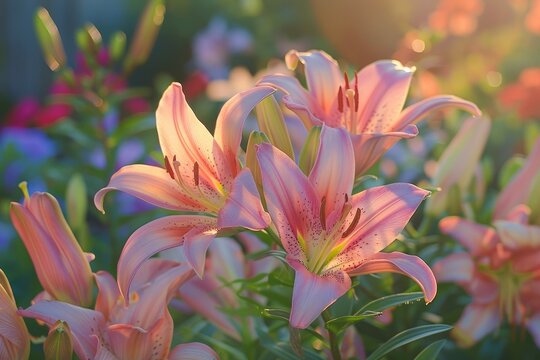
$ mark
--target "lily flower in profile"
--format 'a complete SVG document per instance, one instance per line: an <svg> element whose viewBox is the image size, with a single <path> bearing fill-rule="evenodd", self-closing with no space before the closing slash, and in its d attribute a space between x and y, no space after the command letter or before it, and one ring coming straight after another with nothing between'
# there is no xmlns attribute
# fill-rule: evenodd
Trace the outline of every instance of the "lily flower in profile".
<svg viewBox="0 0 540 360"><path fill-rule="evenodd" d="M142 266L133 282L133 289L129 306L125 306L117 284L113 277L102 270L95 275L99 290L95 311L58 301L41 301L24 310L18 310L22 316L38 319L50 327L60 320L66 322L71 330L74 351L80 359L131 359L135 360L156 359L218 359L217 354L208 346L198 343L189 343L180 345L170 350L173 333L173 321L167 306L177 288L194 275L189 265L161 259L151 259Z"/></svg>
<svg viewBox="0 0 540 360"><path fill-rule="evenodd" d="M360 70L350 80L347 74L341 72L337 63L333 58L323 51L299 52L292 49L285 57L287 65L294 70L300 61L304 66L307 84L307 91L295 77L277 74L264 77L258 84L265 86L273 86L284 92L283 104L298 115L307 129L324 123L328 126L343 128L350 134L354 150L356 165L356 175L360 175L370 168L392 145L402 138L412 138L418 134L418 129L414 124L433 111L450 107L460 108L478 116L481 112L474 104L454 96L446 95L430 97L403 109L412 77L415 69L406 67L397 61L385 60L375 62Z"/></svg>
<svg viewBox="0 0 540 360"><path fill-rule="evenodd" d="M32 261L39 280L46 293L38 295L38 298L49 298L83 306L89 305L92 301L93 277L89 262L94 258L93 254L84 253L73 234L63 215L57 200L51 194L38 192L29 196L25 183L21 183L21 187L25 196L23 204L11 202L10 213L12 223L23 241Z"/></svg>
<svg viewBox="0 0 540 360"><path fill-rule="evenodd" d="M30 351L30 337L25 324L21 316L17 314L17 308L11 287L5 274L0 268L0 324L3 324L0 328L0 358L10 360L28 359Z"/></svg>
<svg viewBox="0 0 540 360"><path fill-rule="evenodd" d="M322 311L333 303L351 287L351 276L380 272L395 272L404 274L415 280L424 291L426 302L431 302L436 293L436 282L431 270L420 258L398 252L386 253L380 252L393 241L408 222L419 205L429 193L411 184L399 183L367 189L355 195L351 194L355 177L353 145L345 129L323 126L320 137L320 145L315 162L308 176L284 153L269 144L260 144L257 154L261 170L264 192L269 211L287 255L286 260L296 273L293 290L290 323L295 328L307 328Z"/></svg>
<svg viewBox="0 0 540 360"><path fill-rule="evenodd" d="M140 264L154 254L173 247L183 246L187 261L201 278L203 273L207 248L219 229L226 228L245 228L257 231L266 228L270 222L269 216L263 209L253 177L249 169L241 169L238 157L244 121L256 104L275 91L269 87L259 87L236 95L224 105L218 117L214 138L197 118L187 103L180 84L174 82L163 94L156 113L156 123L159 140L164 157L165 168L147 165L129 165L122 168L111 177L109 184L95 195L95 206L103 212L103 198L110 190L120 190L156 206L171 210L204 213L195 215L173 215L150 222L139 229L129 238L124 248L118 264L119 283L122 294L127 298L129 284Z"/></svg>

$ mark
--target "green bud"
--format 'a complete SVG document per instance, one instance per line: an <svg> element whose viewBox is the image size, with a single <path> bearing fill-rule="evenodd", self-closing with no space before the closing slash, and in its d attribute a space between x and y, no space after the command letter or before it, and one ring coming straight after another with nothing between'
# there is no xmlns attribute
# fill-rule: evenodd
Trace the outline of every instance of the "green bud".
<svg viewBox="0 0 540 360"><path fill-rule="evenodd" d="M70 179L68 183L66 192L67 214L68 222L73 229L79 229L84 226L85 222L88 204L87 205L86 186L83 178L80 174L76 173Z"/></svg>
<svg viewBox="0 0 540 360"><path fill-rule="evenodd" d="M284 120L282 112L277 102L273 96L268 96L259 103L256 107L256 112L257 120L260 130L266 134L270 140L271 143L290 157L294 162L294 152L290 137Z"/></svg>
<svg viewBox="0 0 540 360"><path fill-rule="evenodd" d="M51 328L44 343L45 360L56 360L71 359L73 352L72 335L68 324L62 320L58 320Z"/></svg>
<svg viewBox="0 0 540 360"><path fill-rule="evenodd" d="M112 35L112 36L110 40L109 47L109 52L111 57L113 61L116 61L120 59L123 55L125 51L126 43L126 37L125 33L121 32L117 32Z"/></svg>
<svg viewBox="0 0 540 360"><path fill-rule="evenodd" d="M131 72L135 67L145 62L147 59L153 47L160 28L163 22L165 11L164 0L149 0L149 1L140 19L132 42L124 64L124 71L127 73Z"/></svg>
<svg viewBox="0 0 540 360"><path fill-rule="evenodd" d="M311 128L307 135L306 140L300 153L299 160L299 165L300 169L308 176L315 163L317 157L320 141L320 134L322 129L319 125Z"/></svg>
<svg viewBox="0 0 540 360"><path fill-rule="evenodd" d="M50 16L49 12L44 8L40 7L37 11L34 17L34 24L36 33L40 44L43 51L46 63L52 71L56 71L63 67L66 62L66 58L60 34L56 25Z"/></svg>
<svg viewBox="0 0 540 360"><path fill-rule="evenodd" d="M80 29L76 33L76 41L79 48L86 54L97 54L102 45L102 38L101 34L97 28L93 24L89 23Z"/></svg>
<svg viewBox="0 0 540 360"><path fill-rule="evenodd" d="M258 189L261 196L263 195L262 181L262 177L260 167L257 159L256 152L256 145L263 143L268 143L270 142L264 133L260 132L252 131L249 137L248 142L246 149L246 165L251 171L256 185Z"/></svg>

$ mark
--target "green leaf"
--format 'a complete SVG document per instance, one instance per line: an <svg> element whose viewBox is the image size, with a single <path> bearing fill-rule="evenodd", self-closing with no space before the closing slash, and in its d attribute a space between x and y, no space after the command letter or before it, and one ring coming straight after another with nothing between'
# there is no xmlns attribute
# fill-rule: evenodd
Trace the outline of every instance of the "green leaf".
<svg viewBox="0 0 540 360"><path fill-rule="evenodd" d="M355 315L363 313L367 311L381 312L392 307L406 303L408 303L422 299L424 295L422 292L414 292L410 293L403 293L395 294L383 297L370 302L358 310Z"/></svg>
<svg viewBox="0 0 540 360"><path fill-rule="evenodd" d="M421 351L415 358L414 360L436 360L438 357L438 355L444 346L446 342L447 341L443 339L432 343Z"/></svg>
<svg viewBox="0 0 540 360"><path fill-rule="evenodd" d="M500 172L499 179L499 188L503 190L522 167L525 161L526 160L522 157L515 156L505 162Z"/></svg>
<svg viewBox="0 0 540 360"><path fill-rule="evenodd" d="M403 293L391 295L374 300L365 305L352 315L338 317L328 321L326 324L326 328L331 331L338 333L343 331L352 324L370 317L380 315L385 310L398 305L421 299L423 296L423 292L415 292L413 293Z"/></svg>
<svg viewBox="0 0 540 360"><path fill-rule="evenodd" d="M367 360L376 360L381 358L390 352L402 346L423 338L433 335L448 331L453 328L451 326L443 324L434 324L430 325L426 325L420 326L406 330L396 335L382 345L367 358Z"/></svg>

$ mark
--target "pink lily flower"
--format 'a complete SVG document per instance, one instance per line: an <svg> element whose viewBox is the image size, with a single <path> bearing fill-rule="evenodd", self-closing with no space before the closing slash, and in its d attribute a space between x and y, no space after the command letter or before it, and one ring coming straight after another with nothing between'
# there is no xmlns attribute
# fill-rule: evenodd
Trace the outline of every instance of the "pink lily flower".
<svg viewBox="0 0 540 360"><path fill-rule="evenodd" d="M89 262L94 258L93 254L84 253L73 234L63 215L57 200L51 194L38 192L29 196L24 183L22 186L25 197L23 204L11 202L10 213L12 223L23 241L32 261L39 280L46 293L37 296L40 298L50 298L78 305L84 306L92 303L93 277Z"/></svg>
<svg viewBox="0 0 540 360"><path fill-rule="evenodd" d="M283 103L298 115L308 130L313 126L324 124L331 127L346 128L351 138L355 154L356 175L360 175L370 168L390 147L402 138L412 138L418 134L418 129L414 124L433 111L450 107L456 107L470 112L475 115L480 115L479 109L472 103L454 96L447 95L435 96L421 101L403 110L414 68L405 67L397 61L385 60L372 63L355 74L354 79L349 80L347 74L342 73L336 61L325 52L313 50L306 52L291 50L285 57L287 65L292 69L296 68L299 61L303 64L307 82L307 90L293 77L278 74L267 76L260 81L260 85L271 85L284 92Z"/></svg>
<svg viewBox="0 0 540 360"><path fill-rule="evenodd" d="M538 347L540 347L540 263L540 226L528 225L537 219L530 219L531 208L523 204L531 200L531 192L534 187L534 182L540 180L540 138L536 143L524 165L497 198L493 215L494 228L457 217L449 217L442 219L439 225L442 232L455 238L467 251L452 254L434 264L434 271L439 281L456 283L468 291L472 299L452 332L460 344L465 347L472 345L497 328L505 317L512 324L526 326L533 336ZM538 205L533 200L530 205Z"/></svg>
<svg viewBox="0 0 540 360"><path fill-rule="evenodd" d="M210 246L204 279L194 278L178 289L177 295L192 309L210 321L226 334L239 341L242 339L239 329L241 318L235 318L220 309L234 309L240 306L235 287L230 284L235 280L249 278L262 273L267 273L277 266L277 261L272 258L266 258L254 261L247 261L240 245L231 238L221 238ZM240 233L239 237L251 253L265 249L264 245L256 236L246 233ZM244 325L250 328L250 334L255 334L252 319L248 319L249 323ZM264 302L263 298L257 300Z"/></svg>
<svg viewBox="0 0 540 360"><path fill-rule="evenodd" d="M218 359L217 354L206 345L198 343L189 343L180 345L170 350L173 333L173 321L167 306L177 288L187 280L193 276L193 270L188 265L160 259L152 259L143 265L135 278L129 306L125 306L117 284L113 277L102 270L95 275L99 290L95 311L58 301L43 301L35 304L27 309L18 311L22 316L35 318L52 327L57 320L64 320L69 326L72 333L74 351L80 359L131 359L135 360L158 359Z"/></svg>
<svg viewBox="0 0 540 360"><path fill-rule="evenodd" d="M380 252L394 240L407 223L419 205L429 193L413 185L400 183L372 188L354 195L351 194L354 180L354 153L351 141L345 129L323 126L320 138L320 146L315 163L309 175L305 175L287 155L269 144L260 144L257 154L262 174L264 192L269 212L276 227L283 246L287 253L287 262L296 272L293 290L290 325L297 328L307 328L322 311L333 303L351 287L351 276L386 271L405 274L417 282L424 292L426 301L431 302L436 293L436 282L431 270L420 258L396 252L386 253Z"/></svg>
<svg viewBox="0 0 540 360"><path fill-rule="evenodd" d="M219 229L241 227L253 230L265 229L270 223L269 215L263 209L253 177L248 168L242 169L238 158L244 121L255 105L274 91L271 87L261 87L240 93L227 102L218 116L214 138L197 118L187 103L180 84L174 82L163 94L156 113L156 126L165 161L165 168L147 165L129 165L122 168L112 176L109 184L95 195L95 206L103 212L103 198L110 190L120 190L156 206L170 210L200 212L205 215L176 215L163 218L148 223L135 232L126 243L118 263L119 281L121 292L127 300L129 284L140 264L152 255L169 248L183 246L187 261L202 278L206 250Z"/></svg>
<svg viewBox="0 0 540 360"><path fill-rule="evenodd" d="M479 224L456 217L445 217L439 225L442 232L455 238L467 251L452 254L437 262L433 268L438 281L457 283L471 295L472 299L452 331L460 346L469 347L500 326L505 317L511 324L525 326L530 331L538 347L540 347L540 276L540 226L526 225L528 208L524 206L519 206L510 220L500 220L495 222L495 228Z"/></svg>
<svg viewBox="0 0 540 360"><path fill-rule="evenodd" d="M0 268L0 325L0 357L1 359L12 360L28 359L30 351L30 337L24 321L17 313L17 308L11 287L7 278Z"/></svg>

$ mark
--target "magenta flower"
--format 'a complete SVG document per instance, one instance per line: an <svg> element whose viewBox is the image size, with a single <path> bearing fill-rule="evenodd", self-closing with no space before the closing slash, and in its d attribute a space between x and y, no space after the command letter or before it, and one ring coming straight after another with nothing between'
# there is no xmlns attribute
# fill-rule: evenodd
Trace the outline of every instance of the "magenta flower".
<svg viewBox="0 0 540 360"><path fill-rule="evenodd" d="M131 359L135 360L158 359L218 359L217 354L206 345L198 343L182 344L170 350L173 333L173 320L167 309L167 305L178 287L194 274L189 266L166 260L153 259L145 263L135 278L129 306L124 306L124 302L114 278L108 273L101 271L96 274L96 279L99 289L95 310L88 309L57 301L44 301L36 303L27 309L18 311L21 315L37 319L52 327L59 320L64 320L69 326L72 333L74 351L80 359Z"/></svg>
<svg viewBox="0 0 540 360"><path fill-rule="evenodd" d="M434 110L450 107L458 107L479 116L480 111L474 104L453 96L445 95L430 97L403 110L414 69L405 67L397 61L384 60L373 63L356 73L353 79L342 73L336 61L323 51L298 52L293 50L286 55L285 60L290 68L296 68L298 61L303 64L307 82L307 90L293 77L278 74L264 77L259 84L274 86L286 94L283 99L284 104L298 115L308 130L313 126L324 124L331 127L345 128L350 135L355 153L356 175L362 174L368 169L394 144L402 138L412 138L418 134L418 129L414 124Z"/></svg>
<svg viewBox="0 0 540 360"><path fill-rule="evenodd" d="M431 302L436 293L436 282L431 270L420 258L396 252L386 253L380 252L394 240L409 220L418 206L429 193L413 185L400 183L372 188L354 195L351 194L354 178L354 157L353 148L347 132L343 129L323 126L320 139L320 146L315 163L309 175L305 176L293 161L285 154L269 144L261 144L257 152L262 174L264 192L269 212L277 229L283 246L287 253L287 261L296 273L294 285L290 322L293 327L306 328L320 313L348 290L351 286L350 276L385 271L402 273L416 280L423 290L427 302Z"/></svg>
<svg viewBox="0 0 540 360"><path fill-rule="evenodd" d="M24 321L17 313L17 308L11 287L3 271L0 269L0 355L0 359L13 360L28 359L30 351L30 337Z"/></svg>
<svg viewBox="0 0 540 360"><path fill-rule="evenodd" d="M198 275L202 277L206 250L219 229L241 227L253 230L265 229L270 223L269 215L263 209L255 183L249 169L242 169L237 157L241 142L243 122L255 105L275 90L268 87L261 87L238 94L227 102L218 116L214 138L197 118L187 103L180 84L174 82L164 93L156 113L156 122L159 140L165 158L165 168L147 165L130 165L122 168L112 176L108 186L100 190L95 197L95 206L103 212L103 198L110 190L120 190L159 207L171 210L201 212L206 214L169 216L151 222L138 229L127 241L118 264L119 283L122 294L127 295L130 282L141 263L151 256L166 249L183 245L187 262L192 266Z"/></svg>
<svg viewBox="0 0 540 360"><path fill-rule="evenodd" d="M51 298L73 304L84 306L92 303L93 278L89 263L93 258L93 254L84 254L65 219L57 200L51 195L47 193L34 193L30 197L24 187L25 199L23 204L12 202L10 212L12 223L23 241L32 261L39 280L47 295L43 294L38 297Z"/></svg>

